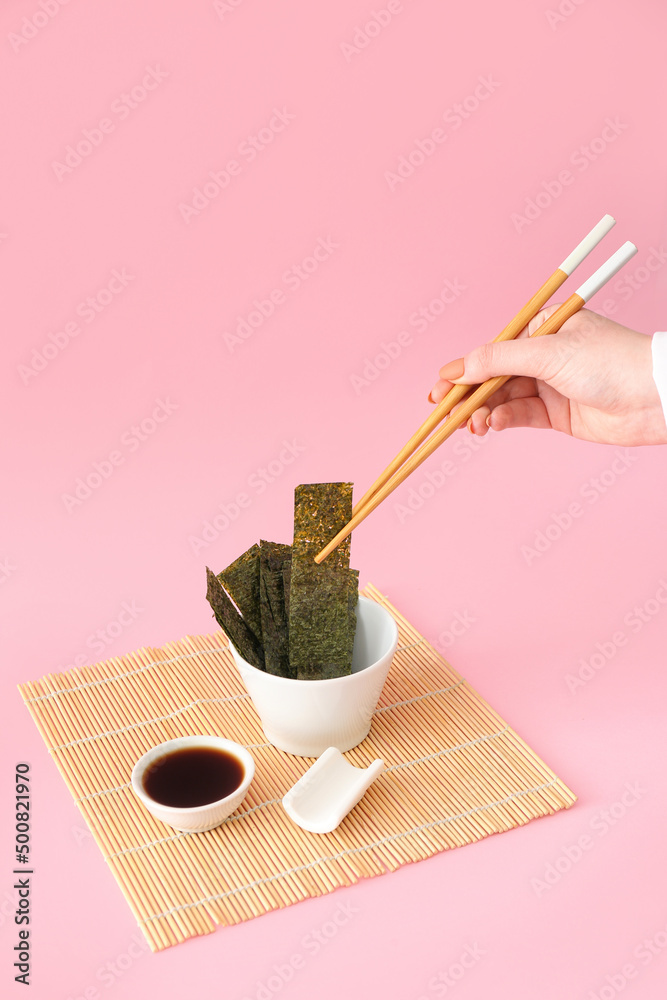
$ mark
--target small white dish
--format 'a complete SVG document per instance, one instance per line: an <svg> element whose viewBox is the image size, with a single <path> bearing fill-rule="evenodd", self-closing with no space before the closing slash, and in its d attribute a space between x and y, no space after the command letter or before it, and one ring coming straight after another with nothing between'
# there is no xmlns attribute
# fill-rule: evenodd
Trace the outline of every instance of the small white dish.
<svg viewBox="0 0 667 1000"><path fill-rule="evenodd" d="M246 748L235 742L220 737L199 735L183 737L170 740L156 746L143 755L134 766L131 777L131 785L136 795L155 818L183 832L205 832L219 825L241 804L253 779L255 770L254 760ZM146 771L156 759L166 754L189 747L211 748L225 751L237 759L243 770L243 778L240 785L224 798L198 806L184 807L169 806L159 802L148 795L143 784L143 778Z"/></svg>
<svg viewBox="0 0 667 1000"><path fill-rule="evenodd" d="M295 823L305 830L320 834L332 832L359 801L376 778L384 769L384 762L378 758L366 768L358 768L347 761L336 747L329 747L285 795L282 801L286 811Z"/></svg>

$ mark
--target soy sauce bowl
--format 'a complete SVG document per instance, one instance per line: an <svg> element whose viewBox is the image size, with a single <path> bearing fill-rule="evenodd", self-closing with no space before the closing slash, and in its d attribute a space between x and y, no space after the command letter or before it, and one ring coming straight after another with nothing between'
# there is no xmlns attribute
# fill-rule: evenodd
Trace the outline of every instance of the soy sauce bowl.
<svg viewBox="0 0 667 1000"><path fill-rule="evenodd" d="M133 790L142 803L155 818L182 832L205 832L218 826L234 812L243 801L254 777L255 767L253 758L245 747L233 741L214 736L187 736L166 741L151 749L138 760L132 771L131 782ZM159 802L148 794L144 786L144 776L155 760L163 756L187 748L195 748L221 750L235 758L242 770L242 778L240 784L226 796L215 801L195 806L172 806Z"/></svg>

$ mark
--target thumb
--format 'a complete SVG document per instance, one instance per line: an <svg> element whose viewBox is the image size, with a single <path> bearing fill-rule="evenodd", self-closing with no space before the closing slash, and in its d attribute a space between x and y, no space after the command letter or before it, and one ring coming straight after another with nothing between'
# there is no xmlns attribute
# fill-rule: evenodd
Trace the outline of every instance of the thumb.
<svg viewBox="0 0 667 1000"><path fill-rule="evenodd" d="M548 381L556 375L562 364L561 347L553 335L534 339L524 338L513 341L487 343L473 350L463 358L451 362L440 369L440 377L453 383L466 384L479 384L492 377L507 375L511 376L522 375Z"/></svg>

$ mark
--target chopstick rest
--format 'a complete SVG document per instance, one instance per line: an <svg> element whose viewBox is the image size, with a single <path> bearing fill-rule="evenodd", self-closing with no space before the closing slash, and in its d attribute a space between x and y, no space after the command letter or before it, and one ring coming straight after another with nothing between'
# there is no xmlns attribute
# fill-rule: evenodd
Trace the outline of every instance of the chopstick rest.
<svg viewBox="0 0 667 1000"><path fill-rule="evenodd" d="M384 762L378 758L366 768L359 768L349 763L337 748L329 747L283 797L283 805L290 818L301 828L314 833L322 834L332 832L359 801L376 778L384 769Z"/></svg>

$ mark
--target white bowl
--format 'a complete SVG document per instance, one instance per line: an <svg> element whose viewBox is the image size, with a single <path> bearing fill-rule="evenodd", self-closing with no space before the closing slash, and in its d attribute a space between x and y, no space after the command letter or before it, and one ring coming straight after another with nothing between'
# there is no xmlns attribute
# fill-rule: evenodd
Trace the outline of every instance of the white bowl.
<svg viewBox="0 0 667 1000"><path fill-rule="evenodd" d="M329 747L335 747L342 752L352 749L366 737L398 643L398 628L392 616L373 600L360 596L356 611L357 619L351 675L321 680L301 680L281 677L256 668L242 658L230 642L230 647L244 684L260 717L266 739L277 748L298 756L317 757Z"/></svg>
<svg viewBox="0 0 667 1000"><path fill-rule="evenodd" d="M225 820L243 801L254 776L255 767L254 760L246 748L235 742L215 736L188 736L170 740L151 749L138 760L132 771L131 782L134 792L155 818L183 832L204 832L217 826ZM241 785L226 797L211 803L192 807L175 807L162 804L148 795L143 786L143 775L155 759L167 753L188 747L207 747L225 751L237 758L243 768L244 776Z"/></svg>

